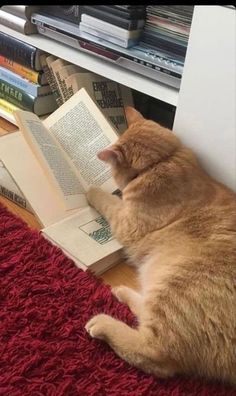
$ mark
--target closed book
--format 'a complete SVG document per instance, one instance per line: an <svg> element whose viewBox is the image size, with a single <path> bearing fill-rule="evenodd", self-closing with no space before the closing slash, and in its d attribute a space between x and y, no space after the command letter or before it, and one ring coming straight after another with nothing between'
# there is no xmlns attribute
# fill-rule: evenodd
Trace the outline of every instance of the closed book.
<svg viewBox="0 0 236 396"><path fill-rule="evenodd" d="M7 83L0 79L0 98L5 100L13 104L21 109L30 111L38 115L38 116L50 113L54 111L57 107L56 103L52 94L50 94L43 96L35 97L24 92L23 90L17 89L11 84Z"/></svg>
<svg viewBox="0 0 236 396"><path fill-rule="evenodd" d="M0 24L1 24L10 28L16 31L26 35L37 33L37 29L35 25L34 25L27 19L22 18L7 12L0 9Z"/></svg>
<svg viewBox="0 0 236 396"><path fill-rule="evenodd" d="M32 13L37 12L40 8L40 6L21 5L3 5L0 9L11 14L17 16L21 18L30 20Z"/></svg>
<svg viewBox="0 0 236 396"><path fill-rule="evenodd" d="M0 31L0 54L22 65L37 71L42 70L41 64L39 58L43 51L33 46L14 37Z"/></svg>
<svg viewBox="0 0 236 396"><path fill-rule="evenodd" d="M25 90L23 91L33 96L38 96L45 95L51 93L51 89L49 85L46 85L42 86L38 84L36 84L22 77L16 73L13 72L0 66L0 79L4 81L13 85L17 89Z"/></svg>
<svg viewBox="0 0 236 396"><path fill-rule="evenodd" d="M115 25L119 27L124 29L131 30L139 29L143 28L145 23L144 19L134 20L136 19L131 19L131 20L119 17L116 16L110 13L92 6L82 6L82 12L81 10L82 15L85 14L89 15Z"/></svg>
<svg viewBox="0 0 236 396"><path fill-rule="evenodd" d="M46 85L48 84L46 76L44 72L40 71L36 71L32 69L26 67L4 56L0 55L0 66L4 67L6 69L10 70L15 73L35 83L42 85Z"/></svg>

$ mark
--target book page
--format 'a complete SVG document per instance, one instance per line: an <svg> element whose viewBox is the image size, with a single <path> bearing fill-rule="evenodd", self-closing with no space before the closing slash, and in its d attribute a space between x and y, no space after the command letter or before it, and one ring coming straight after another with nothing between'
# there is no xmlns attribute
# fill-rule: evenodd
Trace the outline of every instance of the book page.
<svg viewBox="0 0 236 396"><path fill-rule="evenodd" d="M133 106L132 96L130 88L122 86L122 85L105 77L96 74L91 72L81 74L77 73L67 78L67 84L72 87L73 93L75 93L82 88L85 88L90 97L91 97L100 109L109 122L115 129L119 134L123 133L127 128L127 123L125 115L124 106L125 105Z"/></svg>
<svg viewBox="0 0 236 396"><path fill-rule="evenodd" d="M115 191L117 187L112 177L109 165L101 161L97 157L98 151L105 148L117 140L117 134L106 119L93 101L87 93L85 89L82 89L64 103L62 107L49 116L44 122L47 129L53 134L76 168L80 178L81 183L87 190L91 185L100 187L106 191L111 192Z"/></svg>
<svg viewBox="0 0 236 396"><path fill-rule="evenodd" d="M74 213L78 212L78 209L75 209L66 211L59 196L54 192L56 192L35 156L30 148L23 135L20 131L16 131L16 132L0 137L0 157L7 169L10 173L19 187L26 200L28 201L33 211L36 215L43 227L47 227L51 224L55 223L62 219L72 215Z"/></svg>
<svg viewBox="0 0 236 396"><path fill-rule="evenodd" d="M96 273L96 263L103 259L105 260L112 254L118 251L122 248L121 244L114 238L111 232L110 227L106 220L95 210L92 208L88 207L83 209L82 209L77 213L65 219L42 230L43 234L54 243L59 246L75 260L87 268L92 268L92 266Z"/></svg>
<svg viewBox="0 0 236 396"><path fill-rule="evenodd" d="M78 208L86 205L86 200L84 194L85 191L76 174L76 170L70 160L63 151L60 146L41 121L35 114L23 111L15 111L14 115L17 121L19 128L36 157L40 163L48 178L49 178L60 197L67 210Z"/></svg>

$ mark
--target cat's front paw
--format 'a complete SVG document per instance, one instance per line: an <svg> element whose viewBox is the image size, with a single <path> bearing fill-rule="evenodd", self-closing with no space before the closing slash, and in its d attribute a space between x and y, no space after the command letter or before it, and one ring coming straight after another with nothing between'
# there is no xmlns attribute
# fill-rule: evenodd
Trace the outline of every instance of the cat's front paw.
<svg viewBox="0 0 236 396"><path fill-rule="evenodd" d="M88 201L91 206L96 207L96 204L98 200L98 197L101 195L102 191L100 188L96 187L90 187L86 194L86 197Z"/></svg>
<svg viewBox="0 0 236 396"><path fill-rule="evenodd" d="M105 340L109 339L108 338L109 332L110 327L114 324L114 319L108 315L104 314L100 314L93 317L89 320L85 326L86 331L90 334L91 337L100 339Z"/></svg>

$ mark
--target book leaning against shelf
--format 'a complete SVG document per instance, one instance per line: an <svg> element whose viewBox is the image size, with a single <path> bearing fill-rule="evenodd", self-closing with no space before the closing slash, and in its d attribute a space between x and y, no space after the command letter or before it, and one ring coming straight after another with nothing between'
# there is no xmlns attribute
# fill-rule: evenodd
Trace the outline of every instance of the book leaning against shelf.
<svg viewBox="0 0 236 396"><path fill-rule="evenodd" d="M96 155L98 151L117 141L117 133L88 94L85 89L81 89L43 122L33 113L22 111L16 111L15 115L20 131L1 137L0 157L22 192L25 198L43 226L42 232L45 237L58 246L82 269L89 269L98 274L102 273L120 259L122 246L113 238L109 226L103 217L88 205L85 193L92 184L112 193L118 189L111 175L109 166L98 159ZM21 156L16 155L21 151Z"/></svg>

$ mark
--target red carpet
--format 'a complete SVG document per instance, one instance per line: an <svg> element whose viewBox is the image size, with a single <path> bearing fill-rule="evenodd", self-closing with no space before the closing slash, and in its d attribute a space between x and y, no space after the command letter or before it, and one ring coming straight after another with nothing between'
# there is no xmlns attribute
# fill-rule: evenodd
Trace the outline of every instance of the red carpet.
<svg viewBox="0 0 236 396"><path fill-rule="evenodd" d="M135 324L135 319L128 309L112 297L109 287L102 284L89 274L77 269L73 263L35 231L30 230L22 221L11 214L0 205L0 395L7 396L125 396L214 396L236 395L236 390L228 389L216 384L205 384L199 381L180 378L169 380L160 380L140 372L117 357L105 343L90 338L83 327L92 315L102 312L108 313L131 324Z"/></svg>

